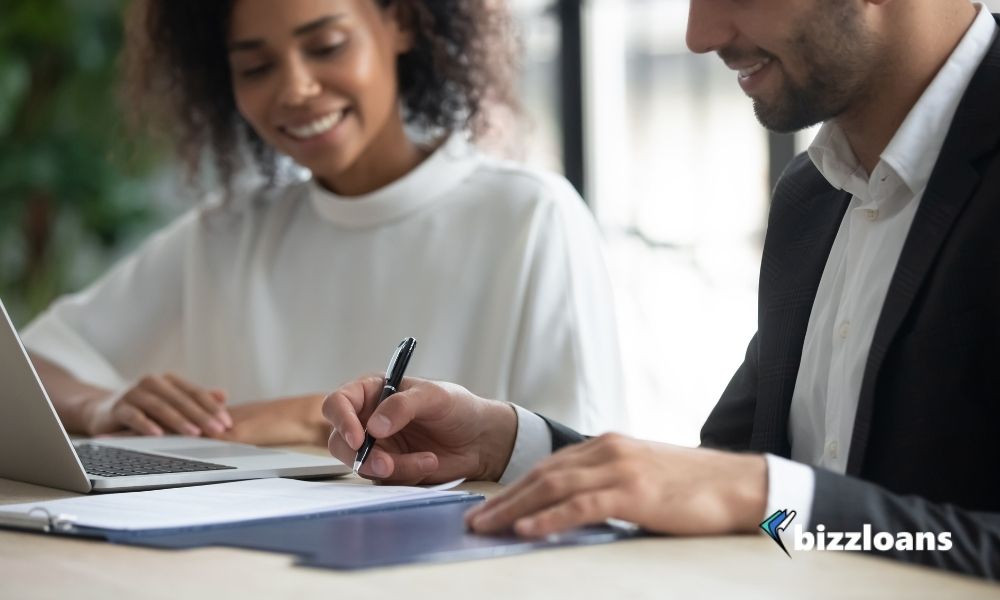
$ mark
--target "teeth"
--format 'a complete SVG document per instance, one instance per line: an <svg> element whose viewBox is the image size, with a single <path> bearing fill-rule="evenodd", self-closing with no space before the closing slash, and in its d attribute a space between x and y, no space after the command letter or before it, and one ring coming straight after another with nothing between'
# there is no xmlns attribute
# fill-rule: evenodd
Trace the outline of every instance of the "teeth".
<svg viewBox="0 0 1000 600"><path fill-rule="evenodd" d="M744 69L739 70L738 73L739 78L744 79L749 77L753 75L758 72L771 62L770 58L763 59L764 60Z"/></svg>
<svg viewBox="0 0 1000 600"><path fill-rule="evenodd" d="M339 123L343 118L345 111L341 110L302 126L296 127L284 127L285 131L294 137L301 139L311 138L327 132Z"/></svg>

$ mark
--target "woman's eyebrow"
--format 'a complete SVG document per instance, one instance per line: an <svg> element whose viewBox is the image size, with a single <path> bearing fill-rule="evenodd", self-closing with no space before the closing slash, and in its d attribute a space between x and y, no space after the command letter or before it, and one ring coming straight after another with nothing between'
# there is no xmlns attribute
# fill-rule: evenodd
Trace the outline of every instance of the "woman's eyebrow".
<svg viewBox="0 0 1000 600"><path fill-rule="evenodd" d="M333 22L343 18L344 14L335 14L322 17L299 26L293 29L294 36L302 36L322 28ZM230 53L242 51L247 51L259 49L265 45L264 40L260 39L250 39L233 41L228 44L228 50Z"/></svg>

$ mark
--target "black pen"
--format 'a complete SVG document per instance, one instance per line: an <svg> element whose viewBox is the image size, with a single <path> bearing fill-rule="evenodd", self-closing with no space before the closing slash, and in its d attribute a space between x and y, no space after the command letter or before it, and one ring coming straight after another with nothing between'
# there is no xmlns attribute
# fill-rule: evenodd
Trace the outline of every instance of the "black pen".
<svg viewBox="0 0 1000 600"><path fill-rule="evenodd" d="M405 339L399 344L390 360L384 379L382 391L373 411L387 398L397 392L416 345L416 341L413 337ZM353 473L357 475L375 443L375 439L368 433L366 428L364 441L357 453L353 466Z"/></svg>

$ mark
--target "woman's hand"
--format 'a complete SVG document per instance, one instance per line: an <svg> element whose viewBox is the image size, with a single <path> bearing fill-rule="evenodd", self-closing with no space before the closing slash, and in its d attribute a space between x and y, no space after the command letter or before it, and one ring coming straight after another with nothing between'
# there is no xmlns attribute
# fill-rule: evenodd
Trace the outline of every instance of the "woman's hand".
<svg viewBox="0 0 1000 600"><path fill-rule="evenodd" d="M267 446L280 445L307 445L326 446L331 430L329 423L323 418L321 410L324 396L318 394L259 402L231 407L230 411L234 424L230 430L218 437L227 441Z"/></svg>
<svg viewBox="0 0 1000 600"><path fill-rule="evenodd" d="M223 391L204 389L173 374L147 375L120 394L94 396L84 402L81 411L85 432L92 436L128 431L136 434L158 436L167 433L195 436L220 436L233 426L233 420L225 406L226 396Z"/></svg>
<svg viewBox="0 0 1000 600"><path fill-rule="evenodd" d="M370 376L347 384L328 396L323 406L323 413L335 429L329 439L329 452L347 465L352 464L365 436L364 424L377 442L360 473L386 483L401 484L441 483L460 478L495 481L500 478L510 458L517 430L517 416L512 406L501 402L483 399L457 385L406 378L397 393L389 397L376 409L375 405L382 391L382 376Z"/></svg>

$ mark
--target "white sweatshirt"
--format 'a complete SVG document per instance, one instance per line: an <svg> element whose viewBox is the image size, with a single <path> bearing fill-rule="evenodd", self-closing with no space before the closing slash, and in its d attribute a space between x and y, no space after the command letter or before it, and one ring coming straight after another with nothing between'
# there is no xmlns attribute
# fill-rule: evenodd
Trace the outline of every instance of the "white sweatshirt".
<svg viewBox="0 0 1000 600"><path fill-rule="evenodd" d="M620 360L610 287L597 228L578 195L564 179L484 156L456 136L405 177L371 194L348 199L329 193L313 181L260 190L222 206L196 208L166 228L88 289L61 299L25 329L25 346L62 366L82 380L111 389L121 389L145 374L172 371L202 386L225 389L233 404L330 391L361 374L381 372L400 339L413 335L419 342L407 374L456 382L483 396L513 402L592 434L625 426Z"/></svg>

